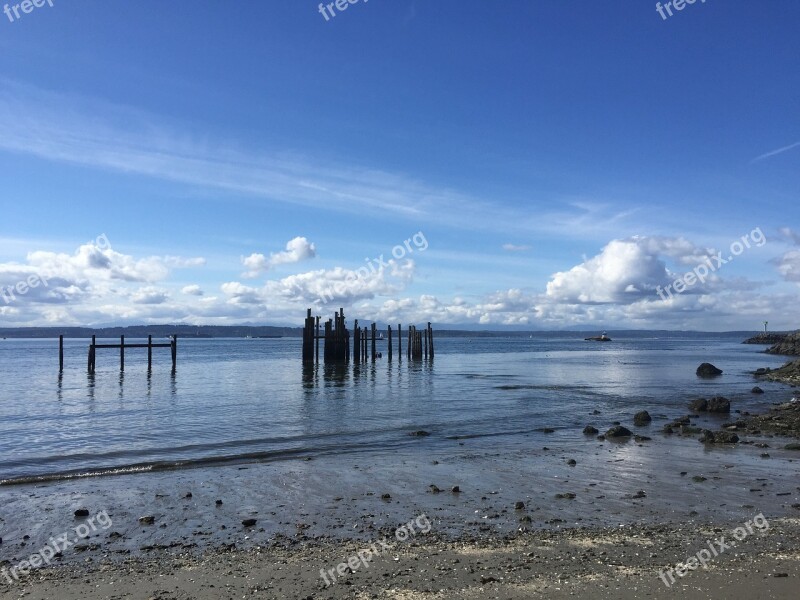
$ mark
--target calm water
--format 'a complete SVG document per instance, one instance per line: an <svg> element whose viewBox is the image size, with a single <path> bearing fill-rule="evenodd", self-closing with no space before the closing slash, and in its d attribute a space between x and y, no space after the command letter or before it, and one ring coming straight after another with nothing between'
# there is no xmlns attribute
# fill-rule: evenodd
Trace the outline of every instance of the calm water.
<svg viewBox="0 0 800 600"><path fill-rule="evenodd" d="M146 350L127 350L125 375L120 374L117 350L98 350L96 375L86 374L87 340L65 341L65 372L57 377L57 340L0 340L0 481L25 478L186 467L218 461L278 460L306 455L339 454L346 460L355 453L385 452L416 443L408 432L423 429L432 434L427 443L451 443L454 436L487 439L486 450L518 449L538 429L583 426L592 410L601 409L604 421L629 420L633 410L647 409L654 413L684 414L687 398L718 394L750 399L751 371L759 366L779 366L786 359L760 354L765 348L740 344L743 334L666 335L662 332L615 335L612 344L585 343L580 334L539 334L531 338L438 338L435 363L383 360L364 366L303 368L300 358L301 339L180 339L177 374L170 373L169 350L156 350L152 375L146 374ZM710 360L726 372L722 378L704 382L694 375L698 363ZM780 385L761 386L780 394Z"/></svg>

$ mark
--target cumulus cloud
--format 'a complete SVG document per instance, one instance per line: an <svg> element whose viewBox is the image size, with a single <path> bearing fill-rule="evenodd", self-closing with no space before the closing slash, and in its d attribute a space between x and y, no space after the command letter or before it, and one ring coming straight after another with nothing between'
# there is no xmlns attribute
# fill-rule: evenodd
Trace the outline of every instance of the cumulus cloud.
<svg viewBox="0 0 800 600"><path fill-rule="evenodd" d="M241 275L246 278L254 278L276 266L284 264L292 264L316 257L315 245L307 240L305 237L295 237L286 244L286 250L276 253L271 253L268 258L264 254L258 253L254 253L247 257L241 257L242 263L249 270Z"/></svg>
<svg viewBox="0 0 800 600"><path fill-rule="evenodd" d="M181 293L188 295L199 296L204 295L204 292L199 285L194 284L185 286L181 289Z"/></svg>
<svg viewBox="0 0 800 600"><path fill-rule="evenodd" d="M165 290L150 286L149 286L138 289L135 293L132 294L131 301L137 304L161 304L165 302L169 299L169 295Z"/></svg>

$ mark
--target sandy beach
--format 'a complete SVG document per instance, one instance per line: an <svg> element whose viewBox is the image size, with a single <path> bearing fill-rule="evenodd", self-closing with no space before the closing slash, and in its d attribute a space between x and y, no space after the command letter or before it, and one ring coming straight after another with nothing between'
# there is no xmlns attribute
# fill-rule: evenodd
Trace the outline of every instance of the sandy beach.
<svg viewBox="0 0 800 600"><path fill-rule="evenodd" d="M674 416L664 414L637 432L651 434L617 441L597 439L574 427L548 433L548 444L491 456L480 439L453 439L451 449L439 449L423 461L417 452L388 451L354 459L347 469L339 456L83 479L0 489L5 532L0 592L4 598L383 598L667 597L678 589L683 597L792 598L800 571L800 484L795 437L760 430L769 415L740 426L740 444L701 444L696 434L663 433ZM739 542L667 586L660 574L675 566L749 522L751 531ZM13 570L63 532L68 532L73 543L45 567L26 575ZM693 415L693 425L719 427L720 416ZM337 567L367 549L368 560L340 572ZM781 405L771 415L794 416L798 407ZM417 528L397 538L398 527L417 522ZM79 530L87 516L95 518L93 530ZM752 528L756 517L769 526Z"/></svg>

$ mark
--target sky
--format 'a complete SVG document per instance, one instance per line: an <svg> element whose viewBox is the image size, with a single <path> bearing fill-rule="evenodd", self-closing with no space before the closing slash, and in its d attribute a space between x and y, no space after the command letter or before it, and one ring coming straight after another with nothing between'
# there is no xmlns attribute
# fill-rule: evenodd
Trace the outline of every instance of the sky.
<svg viewBox="0 0 800 600"><path fill-rule="evenodd" d="M307 307L326 318L341 306L348 317L381 322L495 329L640 329L751 330L800 328L800 68L800 4L793 0L699 0L678 10L648 1L464 0L363 0L325 4L303 0L100 1L38 0L40 7L1 2L0 73L0 326L95 326L167 323L301 325Z"/></svg>

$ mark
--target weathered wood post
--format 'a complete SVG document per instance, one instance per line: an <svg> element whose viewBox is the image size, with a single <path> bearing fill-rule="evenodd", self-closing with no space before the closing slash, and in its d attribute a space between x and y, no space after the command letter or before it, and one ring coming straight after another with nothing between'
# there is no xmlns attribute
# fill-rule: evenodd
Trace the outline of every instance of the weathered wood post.
<svg viewBox="0 0 800 600"><path fill-rule="evenodd" d="M373 363L377 359L376 344L376 333L377 327L375 321L371 325L371 351L372 359Z"/></svg>
<svg viewBox="0 0 800 600"><path fill-rule="evenodd" d="M354 322L353 353L353 358L354 362L359 363L360 361L360 330L357 318Z"/></svg>
<svg viewBox="0 0 800 600"><path fill-rule="evenodd" d="M388 361L392 361L392 326L388 324L388 340L387 344L388 356Z"/></svg>
<svg viewBox="0 0 800 600"><path fill-rule="evenodd" d="M398 356L400 361L402 361L402 325L398 323Z"/></svg>
<svg viewBox="0 0 800 600"><path fill-rule="evenodd" d="M59 373L63 372L64 355L63 346L63 342L64 336L59 334Z"/></svg>
<svg viewBox="0 0 800 600"><path fill-rule="evenodd" d="M424 357L426 361L428 358L428 331L426 328L424 331Z"/></svg>
<svg viewBox="0 0 800 600"><path fill-rule="evenodd" d="M88 372L92 375L95 371L95 352L96 336L93 334L89 350L88 363Z"/></svg>
<svg viewBox="0 0 800 600"><path fill-rule="evenodd" d="M315 323L315 359L318 364L319 361L319 348L320 326L320 316L316 316Z"/></svg>
<svg viewBox="0 0 800 600"><path fill-rule="evenodd" d="M147 358L148 356L148 371L149 373L152 369L152 335L148 335Z"/></svg>
<svg viewBox="0 0 800 600"><path fill-rule="evenodd" d="M430 345L430 359L434 359L434 351L433 336L432 327L430 322L428 322L429 343Z"/></svg>
<svg viewBox="0 0 800 600"><path fill-rule="evenodd" d="M120 370L124 372L124 360L125 342L124 340L125 336L121 334L120 339Z"/></svg>
<svg viewBox="0 0 800 600"><path fill-rule="evenodd" d="M177 352L177 334L172 336L171 343L172 370L174 374L176 370Z"/></svg>

